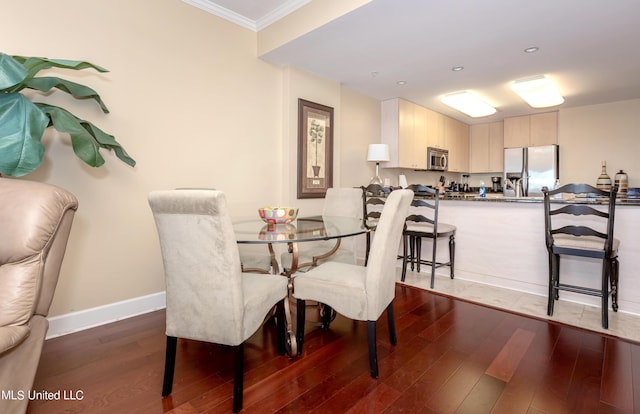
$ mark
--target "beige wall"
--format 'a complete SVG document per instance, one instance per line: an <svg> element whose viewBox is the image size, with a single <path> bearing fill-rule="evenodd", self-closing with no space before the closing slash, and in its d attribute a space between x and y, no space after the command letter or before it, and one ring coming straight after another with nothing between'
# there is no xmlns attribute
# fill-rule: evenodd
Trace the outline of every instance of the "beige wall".
<svg viewBox="0 0 640 414"><path fill-rule="evenodd" d="M150 190L180 187L215 187L226 192L234 216L255 215L259 205L291 203L312 214L320 210L321 200L296 200L297 97L335 107L335 185L357 185L362 177L371 176L365 158L367 143L379 140L379 102L342 89L338 83L290 68L279 68L256 58L257 34L179 1L103 0L59 0L53 3L33 0L7 0L3 2L3 22L0 29L4 53L87 60L110 69L106 74L68 72L56 74L90 85L99 92L112 112L104 116L92 102L76 103L59 93L49 97L116 136L138 163L133 170L106 152L107 163L100 170L87 167L72 154L68 138L51 133L46 137L47 155L43 166L25 179L54 183L75 193L80 203L51 312L52 316L91 308L162 291L164 283L156 232L146 198ZM340 130L346 112L348 140Z"/></svg>
<svg viewBox="0 0 640 414"><path fill-rule="evenodd" d="M606 161L608 174L613 181L617 171L622 169L628 174L630 187L640 187L640 164L638 160L640 153L640 99L565 109L561 109L559 115L560 176L562 183L579 182L585 182L594 185L601 172L602 161Z"/></svg>

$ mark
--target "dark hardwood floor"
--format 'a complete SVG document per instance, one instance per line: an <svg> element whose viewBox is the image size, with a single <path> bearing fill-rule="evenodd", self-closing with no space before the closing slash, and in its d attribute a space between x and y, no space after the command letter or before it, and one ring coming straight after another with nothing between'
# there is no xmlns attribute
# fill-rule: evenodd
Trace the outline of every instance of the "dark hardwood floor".
<svg viewBox="0 0 640 414"><path fill-rule="evenodd" d="M365 323L352 321L338 316L328 331L322 331L312 322L308 322L303 355L295 361L276 354L274 325L269 322L248 341L245 348L245 374L244 413L509 413L640 413L640 345L591 332L473 304L398 284L395 304L398 345L389 345L385 315L378 323L379 380L369 377ZM232 355L229 348L195 341L179 340L173 393L168 399L161 398L165 343L163 310L46 341L34 387L36 391L58 391L77 400L30 401L28 413L231 413Z"/></svg>

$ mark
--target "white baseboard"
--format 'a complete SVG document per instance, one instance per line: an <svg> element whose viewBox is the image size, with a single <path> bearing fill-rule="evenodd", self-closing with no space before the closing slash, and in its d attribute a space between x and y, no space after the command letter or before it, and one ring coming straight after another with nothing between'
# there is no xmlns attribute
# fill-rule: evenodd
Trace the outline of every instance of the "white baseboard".
<svg viewBox="0 0 640 414"><path fill-rule="evenodd" d="M165 291L156 293L89 309L48 318L49 322L49 328L46 339L64 335L102 325L146 313L165 308L166 306Z"/></svg>

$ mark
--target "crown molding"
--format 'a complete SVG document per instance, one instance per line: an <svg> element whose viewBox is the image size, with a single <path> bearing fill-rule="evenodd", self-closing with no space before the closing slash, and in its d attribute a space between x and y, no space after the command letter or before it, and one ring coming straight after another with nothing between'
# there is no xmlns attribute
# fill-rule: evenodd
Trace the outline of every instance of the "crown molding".
<svg viewBox="0 0 640 414"><path fill-rule="evenodd" d="M235 12L221 6L209 0L181 0L184 2L205 11L255 32L263 29L301 7L311 2L313 0L291 0L270 12L259 20L255 21Z"/></svg>

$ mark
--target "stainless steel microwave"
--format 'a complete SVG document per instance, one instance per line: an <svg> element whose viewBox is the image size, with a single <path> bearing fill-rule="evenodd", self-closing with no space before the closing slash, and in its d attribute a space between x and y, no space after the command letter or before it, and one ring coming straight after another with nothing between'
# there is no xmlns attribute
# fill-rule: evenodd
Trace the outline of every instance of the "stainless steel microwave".
<svg viewBox="0 0 640 414"><path fill-rule="evenodd" d="M448 150L437 148L431 147L427 147L427 169L431 171L448 171Z"/></svg>

